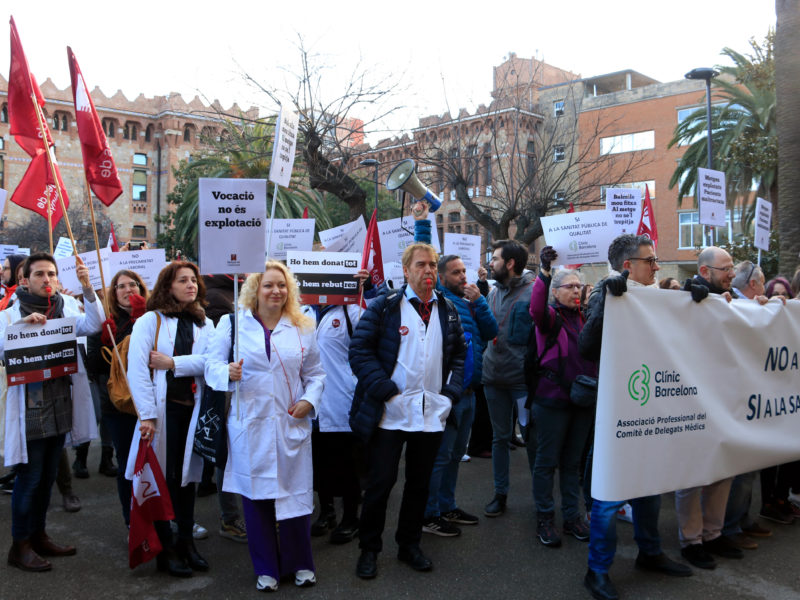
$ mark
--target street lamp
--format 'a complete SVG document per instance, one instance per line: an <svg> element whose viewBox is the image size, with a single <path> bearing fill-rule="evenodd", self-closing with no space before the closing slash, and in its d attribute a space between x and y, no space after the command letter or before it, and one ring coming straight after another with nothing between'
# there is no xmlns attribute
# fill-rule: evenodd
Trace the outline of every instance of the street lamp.
<svg viewBox="0 0 800 600"><path fill-rule="evenodd" d="M375 191L374 206L376 211L378 207L378 169L380 163L375 159L370 159L366 159L360 162L360 165L365 166L375 166L375 174L374 178L375 182Z"/></svg>

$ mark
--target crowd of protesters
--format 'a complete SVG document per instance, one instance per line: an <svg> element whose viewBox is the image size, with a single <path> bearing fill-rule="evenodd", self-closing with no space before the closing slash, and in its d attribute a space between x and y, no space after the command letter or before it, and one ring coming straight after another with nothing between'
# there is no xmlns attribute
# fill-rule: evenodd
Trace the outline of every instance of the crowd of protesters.
<svg viewBox="0 0 800 600"><path fill-rule="evenodd" d="M193 541L209 534L194 518L195 486L204 480L204 460L194 443L206 394L221 394L225 425L216 467L221 536L248 544L258 591L275 591L286 577L302 588L317 583L310 537L328 535L334 545L360 540L355 574L364 580L377 577L389 498L405 455L405 480L395 533L398 559L419 572L434 568L420 546L424 534L454 538L481 519L461 508L456 499L459 464L470 456L491 458L493 491L482 516L499 519L507 508L510 450L525 445L530 468L538 542L557 549L566 535L589 544L585 586L595 599L612 600L619 596L608 574L615 555L617 514L626 503L592 500L593 430L605 300L638 286L688 293L698 303L711 294L761 303L793 301L800 293L800 273L767 281L761 268L748 260L735 265L727 251L711 246L698 255L698 274L684 283L670 277L658 281L659 266L653 242L645 236L622 235L610 244L608 275L590 285L579 270L552 268L559 255L548 245L540 251L538 273L528 270L529 250L514 240L495 241L488 269L480 269L478 283L468 283L464 262L456 254L439 257L430 244L431 223L422 204L415 206L415 241L402 256L406 285L374 287L365 269L356 274L365 306L302 306L295 277L283 263L274 260L242 282L227 276L202 277L194 263L176 260L163 269L151 291L133 270L114 273L106 290L95 293L86 267L76 258L79 295L60 289L56 261L44 252L4 259L0 311L0 351L8 325L74 316L80 345L87 340L77 373L6 389L3 490L11 493L12 541L7 564L29 572L53 569L52 558L76 554L75 546L54 541L45 530L52 485L57 481L66 510L81 510L70 486L71 476L88 478L87 443L101 431L100 473L116 479L124 526L131 526L131 484L140 447L153 448L176 518L154 524L162 549L156 559L157 568L179 578L214 568L199 553ZM800 461L675 492L682 563L661 551L660 495L629 499L637 546L636 568L679 577L692 576L692 568L714 569L718 558L739 559L772 532L753 517L785 525L800 517L793 493L800 493ZM125 340L131 410L124 412L110 398L109 375L119 341ZM205 294L209 290L242 286L237 307L228 293ZM752 487L760 479L762 506L758 512L751 508ZM560 520L553 497L556 479L560 490ZM75 447L71 474L65 446ZM341 520L336 515L334 498L342 497ZM206 478L215 472L206 459Z"/></svg>

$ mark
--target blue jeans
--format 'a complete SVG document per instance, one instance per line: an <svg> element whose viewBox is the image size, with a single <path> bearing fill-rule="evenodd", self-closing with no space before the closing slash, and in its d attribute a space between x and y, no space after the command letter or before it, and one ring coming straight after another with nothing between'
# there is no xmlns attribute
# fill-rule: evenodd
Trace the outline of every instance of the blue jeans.
<svg viewBox="0 0 800 600"><path fill-rule="evenodd" d="M518 399L527 397L527 390L523 389L498 388L492 385L485 385L484 389L493 430L492 451L492 463L495 494L507 495L509 487L510 442L514 431L514 405ZM529 463L531 457L529 452Z"/></svg>
<svg viewBox="0 0 800 600"><path fill-rule="evenodd" d="M749 520L748 515L752 497L752 488L756 472L751 472L738 475L733 479L726 507L724 526L722 530L722 535L731 535L742 532L742 525L747 525Z"/></svg>
<svg viewBox="0 0 800 600"><path fill-rule="evenodd" d="M52 485L55 481L59 463L65 442L65 434L54 436L27 442L28 462L16 465L16 475L12 498L12 537L14 541L26 541L35 533L45 530L47 509L49 505Z"/></svg>
<svg viewBox="0 0 800 600"><path fill-rule="evenodd" d="M591 515L588 566L590 570L599 573L608 573L615 556L617 536L616 532L617 512L624 505L626 501L604 501L593 499ZM648 555L657 555L662 553L658 528L658 518L661 502L661 495L655 495L629 500L633 510L634 537L641 553Z"/></svg>
<svg viewBox="0 0 800 600"><path fill-rule="evenodd" d="M537 512L541 515L554 515L553 491L555 469L559 469L562 504L561 508L564 521L573 521L579 517L580 464L582 455L591 427L594 416L593 409L583 409L567 405L562 408L557 408L533 404L532 409L536 425L536 454L533 472L533 493Z"/></svg>
<svg viewBox="0 0 800 600"><path fill-rule="evenodd" d="M456 419L457 427L448 423L445 428L437 456L435 460L430 482L427 505L425 514L426 518L435 517L456 509L455 492L460 462L466 451L475 411L475 394L471 391L467 391L461 396L459 401L452 409L452 414Z"/></svg>

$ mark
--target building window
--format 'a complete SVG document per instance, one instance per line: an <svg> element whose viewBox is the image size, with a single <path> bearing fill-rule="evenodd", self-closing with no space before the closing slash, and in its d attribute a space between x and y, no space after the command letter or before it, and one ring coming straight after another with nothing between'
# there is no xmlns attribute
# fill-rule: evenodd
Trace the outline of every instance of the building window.
<svg viewBox="0 0 800 600"><path fill-rule="evenodd" d="M53 129L57 131L60 129L60 118L58 114L55 114L53 118Z"/></svg>
<svg viewBox="0 0 800 600"><path fill-rule="evenodd" d="M559 117L564 115L565 109L565 103L563 99L561 100L553 101L554 117Z"/></svg>
<svg viewBox="0 0 800 600"><path fill-rule="evenodd" d="M131 238L138 240L145 240L147 237L147 230L145 226L133 226L131 230Z"/></svg>
<svg viewBox="0 0 800 600"><path fill-rule="evenodd" d="M460 221L461 220L461 216L459 212L450 212L448 216L448 221L451 223L456 223Z"/></svg>
<svg viewBox="0 0 800 600"><path fill-rule="evenodd" d="M566 192L563 190L559 190L554 193L553 199L556 205L562 205L566 203Z"/></svg>
<svg viewBox="0 0 800 600"><path fill-rule="evenodd" d="M143 153L135 153L133 159L133 164L140 166L147 166L147 155Z"/></svg>
<svg viewBox="0 0 800 600"><path fill-rule="evenodd" d="M492 182L492 168L491 153L487 152L484 157L484 186L491 186Z"/></svg>
<svg viewBox="0 0 800 600"><path fill-rule="evenodd" d="M112 119L104 119L102 122L104 131L109 138L115 138L116 122Z"/></svg>
<svg viewBox="0 0 800 600"><path fill-rule="evenodd" d="M153 126L149 124L146 128L145 133L145 142L151 142Z"/></svg>
<svg viewBox="0 0 800 600"><path fill-rule="evenodd" d="M191 130L190 126L187 125L184 130L183 138L184 142L191 142Z"/></svg>
<svg viewBox="0 0 800 600"><path fill-rule="evenodd" d="M692 249L696 247L706 247L712 244L711 232L714 231L713 245L724 245L732 242L737 234L741 234L741 210L726 210L726 225L722 227L712 227L699 224L699 215L697 211L679 213L679 236L678 245L679 249Z"/></svg>
<svg viewBox="0 0 800 600"><path fill-rule="evenodd" d="M4 178L5 174L4 165L4 157L0 155L0 188L5 188L5 183ZM1 215L0 215L1 218L3 216Z"/></svg>
<svg viewBox="0 0 800 600"><path fill-rule="evenodd" d="M554 162L563 162L565 159L565 146L561 145L556 145L554 148Z"/></svg>
<svg viewBox="0 0 800 600"><path fill-rule="evenodd" d="M61 130L63 131L67 131L68 127L68 120L66 115L62 115L61 126Z"/></svg>
<svg viewBox="0 0 800 600"><path fill-rule="evenodd" d="M527 176L532 177L535 171L535 143L532 141L528 141L526 149L526 162ZM560 162L557 159L556 162Z"/></svg>
<svg viewBox="0 0 800 600"><path fill-rule="evenodd" d="M5 150L5 142L4 138L0 137L0 150Z"/></svg>
<svg viewBox="0 0 800 600"><path fill-rule="evenodd" d="M124 127L123 134L124 139L136 141L138 132L138 128L136 124L131 122L127 122Z"/></svg>
<svg viewBox="0 0 800 600"><path fill-rule="evenodd" d="M135 201L144 202L147 200L147 173L145 170L135 169L133 173L132 199Z"/></svg>
<svg viewBox="0 0 800 600"><path fill-rule="evenodd" d="M8 110L7 105L3 105L2 110L0 113L0 121L4 123L8 123Z"/></svg>
<svg viewBox="0 0 800 600"><path fill-rule="evenodd" d="M600 154L604 155L628 152L654 149L654 130L641 132L633 133L601 138L600 143Z"/></svg>

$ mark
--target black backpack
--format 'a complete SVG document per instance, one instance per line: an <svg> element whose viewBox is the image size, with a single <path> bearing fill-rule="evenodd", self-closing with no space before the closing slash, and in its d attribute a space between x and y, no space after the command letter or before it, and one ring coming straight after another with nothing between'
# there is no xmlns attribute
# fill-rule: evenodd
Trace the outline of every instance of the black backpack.
<svg viewBox="0 0 800 600"><path fill-rule="evenodd" d="M556 311L554 322L545 339L544 347L539 352L536 339L536 327L531 327L527 343L524 367L525 379L528 395L525 406L526 408L530 408L541 377L545 374L541 366L541 360L548 350L555 345L563 324L562 317ZM551 377L555 376L560 379L561 373L557 374L553 373ZM563 371L563 365L560 365L560 371Z"/></svg>

